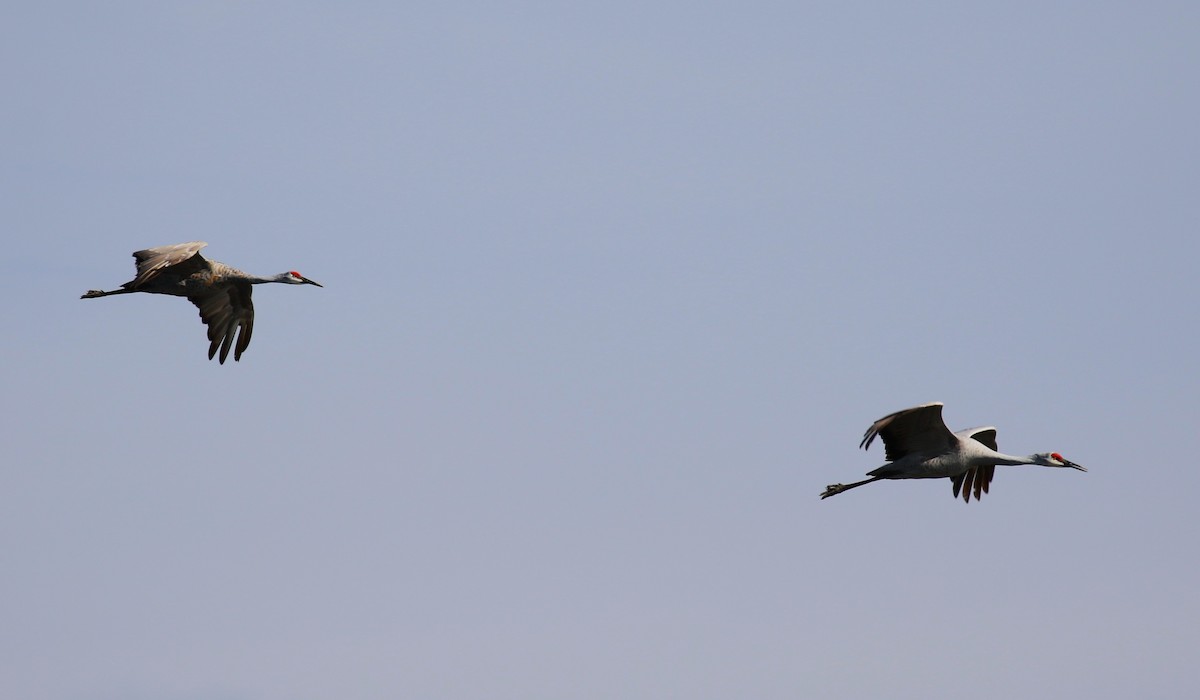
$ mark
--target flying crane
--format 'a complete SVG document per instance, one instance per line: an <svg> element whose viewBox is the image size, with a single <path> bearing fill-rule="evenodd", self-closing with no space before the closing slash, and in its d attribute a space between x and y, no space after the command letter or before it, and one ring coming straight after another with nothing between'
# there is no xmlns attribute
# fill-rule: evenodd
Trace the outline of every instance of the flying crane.
<svg viewBox="0 0 1200 700"><path fill-rule="evenodd" d="M232 346L236 362L248 346L252 335L254 320L254 308L251 300L252 284L275 283L324 286L293 271L267 277L252 275L219 262L206 259L198 252L208 243L196 241L152 248L134 252L137 274L133 280L112 291L91 290L82 295L83 299L138 292L183 296L199 308L201 320L207 325L210 344L208 355L210 361L220 350L219 363L224 363Z"/></svg>
<svg viewBox="0 0 1200 700"><path fill-rule="evenodd" d="M884 442L887 464L867 473L870 478L855 483L830 485L819 495L823 499L866 484L885 479L951 478L954 498L961 494L968 503L973 490L976 501L987 492L997 465L1034 465L1050 467L1067 467L1086 472L1085 468L1064 458L1058 453L1040 453L1025 457L1008 455L998 452L995 428L990 426L951 432L944 423L942 416L943 403L934 402L895 412L874 422L864 434L860 447L866 450L877 436Z"/></svg>

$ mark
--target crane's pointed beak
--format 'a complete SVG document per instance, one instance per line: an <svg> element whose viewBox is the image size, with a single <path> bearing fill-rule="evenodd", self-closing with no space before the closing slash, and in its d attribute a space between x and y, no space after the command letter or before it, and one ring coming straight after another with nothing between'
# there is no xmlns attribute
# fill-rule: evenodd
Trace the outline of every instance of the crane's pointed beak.
<svg viewBox="0 0 1200 700"><path fill-rule="evenodd" d="M322 288L324 286L312 280L305 277L301 276L303 283L314 285Z"/></svg>
<svg viewBox="0 0 1200 700"><path fill-rule="evenodd" d="M1064 459L1065 460L1061 460L1065 466L1073 468L1085 472L1089 471L1086 468L1078 464L1069 461Z"/></svg>

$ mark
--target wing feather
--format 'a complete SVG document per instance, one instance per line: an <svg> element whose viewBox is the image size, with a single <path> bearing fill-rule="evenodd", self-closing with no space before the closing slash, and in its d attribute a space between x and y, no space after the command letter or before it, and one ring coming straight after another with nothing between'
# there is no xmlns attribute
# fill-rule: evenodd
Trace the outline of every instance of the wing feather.
<svg viewBox="0 0 1200 700"><path fill-rule="evenodd" d="M234 349L234 360L237 361L248 346L252 335L254 316L253 304L251 299L252 287L249 283L241 280L231 281L227 280L192 294L188 298L199 310L201 319L208 327L207 335L210 342L208 355L211 360L220 351L219 362L223 364L228 356L230 349Z"/></svg>
<svg viewBox="0 0 1200 700"><path fill-rule="evenodd" d="M943 403L934 402L895 412L878 420L870 426L864 435L860 447L866 450L877 436L883 439L887 461L895 461L911 454L939 454L956 446L956 437L946 426L942 417Z"/></svg>
<svg viewBox="0 0 1200 700"><path fill-rule="evenodd" d="M987 493L995 471L995 465L986 465L977 469L978 474L976 480L975 494L976 501L980 500L981 492Z"/></svg>
<svg viewBox="0 0 1200 700"><path fill-rule="evenodd" d="M969 495L968 491L973 490L974 497L978 501L983 493L987 493L995 472L995 464L988 464L975 467L969 470L964 480L968 486L963 493L964 499L969 501ZM973 439L994 451L998 451L997 432L991 425L958 431L954 434L963 439ZM959 495L956 489L955 496Z"/></svg>
<svg viewBox="0 0 1200 700"><path fill-rule="evenodd" d="M973 439L994 451L998 451L998 445L996 437L997 433L996 428L989 426L979 427L956 431L955 435L964 439Z"/></svg>
<svg viewBox="0 0 1200 700"><path fill-rule="evenodd" d="M197 252L208 244L199 240L193 242L157 247L134 252L133 256L136 262L137 274L134 280L129 283L129 288L141 287L168 269L182 279L204 268L209 262Z"/></svg>

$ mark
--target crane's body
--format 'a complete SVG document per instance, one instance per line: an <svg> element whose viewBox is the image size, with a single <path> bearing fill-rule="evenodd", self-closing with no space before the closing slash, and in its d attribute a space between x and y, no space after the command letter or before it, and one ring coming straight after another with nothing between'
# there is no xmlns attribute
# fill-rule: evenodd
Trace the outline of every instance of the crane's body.
<svg viewBox="0 0 1200 700"><path fill-rule="evenodd" d="M93 298L139 292L187 297L198 308L202 320L208 327L210 346L208 355L211 360L220 350L219 361L223 365L232 347L236 362L248 346L253 332L254 312L251 296L253 284L273 283L321 285L292 271L270 276L252 275L222 263L204 258L198 251L208 244L197 241L147 249L134 252L137 274L133 280L112 291L90 290L80 298Z"/></svg>
<svg viewBox="0 0 1200 700"><path fill-rule="evenodd" d="M987 492L997 465L1035 465L1051 467L1068 467L1087 472L1084 467L1067 460L1057 453L1041 453L1024 457L1004 454L998 451L995 428L990 426L952 432L946 426L942 418L942 403L935 402L892 413L873 423L864 435L860 447L866 450L877 436L883 440L888 463L868 473L869 478L855 483L830 485L821 495L822 499L865 484L885 479L951 478L955 498L961 492L965 501L969 501L973 491L976 501Z"/></svg>

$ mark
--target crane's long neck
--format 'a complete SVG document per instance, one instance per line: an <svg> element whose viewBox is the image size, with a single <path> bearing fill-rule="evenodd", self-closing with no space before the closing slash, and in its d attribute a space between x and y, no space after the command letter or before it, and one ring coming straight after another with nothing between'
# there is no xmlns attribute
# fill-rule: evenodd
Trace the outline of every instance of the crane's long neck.
<svg viewBox="0 0 1200 700"><path fill-rule="evenodd" d="M264 276L251 274L218 261L208 261L211 273L215 278L222 279L239 280L253 284L257 284L277 282L284 282L289 273L282 273L275 275Z"/></svg>
<svg viewBox="0 0 1200 700"><path fill-rule="evenodd" d="M988 462L998 465L1035 465L1039 463L1033 456L1019 456L1009 455L988 449L989 454L988 458Z"/></svg>
<svg viewBox="0 0 1200 700"><path fill-rule="evenodd" d="M263 276L243 273L245 280L252 284L256 284L280 282L281 283L286 282L285 278L287 277L288 273L282 273L277 275Z"/></svg>

